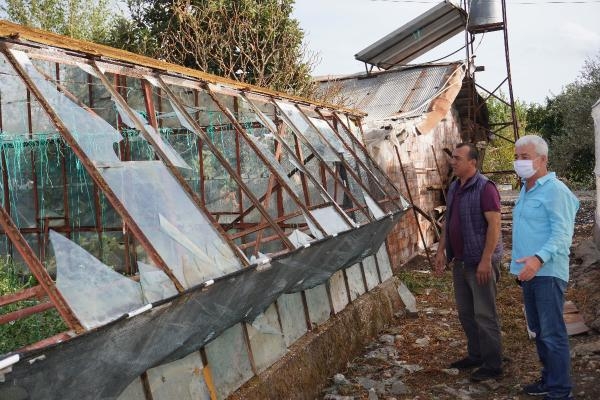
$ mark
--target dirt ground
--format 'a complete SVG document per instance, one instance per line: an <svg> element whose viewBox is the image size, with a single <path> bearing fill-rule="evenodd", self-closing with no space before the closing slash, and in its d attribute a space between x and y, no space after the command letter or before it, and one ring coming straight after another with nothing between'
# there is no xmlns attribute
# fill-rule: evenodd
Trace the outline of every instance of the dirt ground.
<svg viewBox="0 0 600 400"><path fill-rule="evenodd" d="M322 399L335 400L366 399L370 400L431 399L534 399L521 392L522 386L535 380L541 375L533 340L528 338L522 308L521 292L512 275L505 269L499 284L498 305L502 326L504 354L504 373L501 379L476 384L469 381L469 372L460 372L447 369L449 363L464 356L466 349L465 339L457 317L450 274L438 279L427 272L431 269L425 256L421 254L402 267L397 274L415 296L419 312L417 316L399 313L394 322L365 348L364 354L349 363L346 370L331 378L331 385L323 393ZM593 330L587 333L570 337L572 357L572 373L575 399L600 400L600 333ZM592 236L595 204L589 202L578 211L573 247ZM571 283L567 292L567 300L571 300L583 311L592 288L579 289ZM503 237L505 244L505 261L510 260L510 217L503 217ZM598 352L591 351L583 355L574 353L573 349L585 343L598 345ZM577 264L577 260L573 259L571 264ZM595 288L600 289L600 281Z"/></svg>

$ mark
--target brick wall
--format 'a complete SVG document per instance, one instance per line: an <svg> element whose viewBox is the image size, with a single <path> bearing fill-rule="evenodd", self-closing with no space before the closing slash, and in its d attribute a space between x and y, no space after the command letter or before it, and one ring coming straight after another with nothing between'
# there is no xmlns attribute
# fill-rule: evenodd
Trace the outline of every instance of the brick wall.
<svg viewBox="0 0 600 400"><path fill-rule="evenodd" d="M430 215L434 212L434 208L445 204L441 189L446 187L448 183L449 170L448 157L442 149L447 148L452 151L456 144L462 141L455 113L451 110L447 115L433 131L425 135L409 136L399 147L400 156L412 198L414 204ZM431 223L421 215L415 216L411 209L395 227L388 237L387 242L393 267L398 267L419 250L423 250L423 245L418 228L420 224L427 246L437 241L436 233ZM400 166L396 156L393 161L382 167L401 191L408 201L409 197ZM436 157L439 168L439 173L436 167Z"/></svg>

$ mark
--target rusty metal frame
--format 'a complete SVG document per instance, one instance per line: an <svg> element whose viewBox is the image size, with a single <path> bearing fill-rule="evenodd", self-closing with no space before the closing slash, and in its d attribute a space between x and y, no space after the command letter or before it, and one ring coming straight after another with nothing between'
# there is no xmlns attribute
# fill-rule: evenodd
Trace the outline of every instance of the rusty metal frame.
<svg viewBox="0 0 600 400"><path fill-rule="evenodd" d="M343 190L357 207L366 217L368 221L373 221L373 217L369 214L367 205L363 206L355 197L349 189L338 177L335 171L333 171L329 165L322 159L320 155L312 145L300 131L278 106L274 99L271 99L272 103L275 105L292 131L296 137L299 137L306 146L319 161L321 168L325 169L325 170ZM346 164L342 157L339 161L344 164L344 166L353 171L351 167ZM326 189L326 185L323 181L320 186ZM303 112L299 109L298 109L301 115L305 117ZM354 221L353 225L357 225Z"/></svg>
<svg viewBox="0 0 600 400"><path fill-rule="evenodd" d="M158 144L141 123L138 118L133 112L123 97L111 84L95 62L91 61L89 63L94 69L98 78L114 99L128 115L131 120L136 124L136 127L147 141L152 145L153 149L163 162L189 197L192 202L198 207L204 209L203 202L200 198L189 185L179 170L174 166ZM142 90L150 124L157 132L159 132L152 96L152 90L147 80L141 79ZM239 258L244 266L249 264L244 254L224 235L224 238L232 250ZM224 232L208 212L207 217L212 226L223 236Z"/></svg>
<svg viewBox="0 0 600 400"><path fill-rule="evenodd" d="M496 88L490 91L475 83L475 75L473 74L472 80L475 88L478 88L486 92L488 96L484 98L480 105L476 105L473 97L468 98L470 103L468 106L469 117L473 122L479 110L492 97L499 101L509 108L511 119L507 121L505 127L512 126L514 141L499 135L495 132L487 131L509 142L514 143L519 137L519 129L514 98L510 62L506 5L506 0L501 0L502 20L502 27L492 30L502 30L504 47L504 55L506 71L506 77L498 84ZM471 31L465 30L465 39L466 59L471 60L474 53L474 40L468 40L478 34L485 34L488 30L484 28ZM508 90L509 101L500 98L495 93L506 83ZM465 10L469 11L470 5L467 0L460 1Z"/></svg>
<svg viewBox="0 0 600 400"><path fill-rule="evenodd" d="M242 179L235 171L218 149L211 141L203 128L190 116L177 97L165 83L159 75L155 73L155 78L169 99L181 115L185 118L187 123L194 128L196 134L209 148L213 154L218 159L221 164L244 192L249 199L257 208L257 209L265 218L278 235L287 248L291 250L294 246L289 239L281 229L273 220L266 209L261 205L259 200L254 195Z"/></svg>
<svg viewBox="0 0 600 400"><path fill-rule="evenodd" d="M93 187L95 218L95 227L89 227L79 225L76 229L70 226L70 214L68 192L69 185L66 167L67 167L64 142L61 142L60 147L61 154L60 155L61 171L63 183L63 200L64 214L62 218L66 221L64 227L53 227L53 230L66 233L68 238L71 238L73 232L97 232L99 239L99 245L100 257L102 257L103 251L101 238L104 231L118 231L113 228L103 228L101 222L99 196L99 190L97 184L92 181ZM55 79L54 83L59 90L67 97L88 112L93 112L93 97L91 83L91 76L88 74L88 96L89 106L85 104L68 90L60 81L60 71L59 67L60 63L53 58L48 58L47 61L55 63ZM47 224L42 226L36 225L36 228L20 228L21 233L32 233L41 234L41 241L38 240L39 253L42 260L45 259L45 248L48 242L48 235L49 227ZM124 234L126 247L125 268L129 273L131 269L128 253L129 243L128 234L125 229ZM45 71L37 69L43 77L49 81L54 80ZM30 101L28 101L28 109L30 106ZM6 171L6 165L2 168ZM7 183L4 187L8 188Z"/></svg>
<svg viewBox="0 0 600 400"><path fill-rule="evenodd" d="M181 173L169 160L143 126L139 124L138 128L146 140L153 145L154 149L160 156L163 162L169 169L195 205L202 210L209 222L226 242L235 255L237 255L244 266L250 265L245 255L233 242L221 226L207 209L204 202L194 190L190 186ZM142 90L146 109L151 126L159 133L158 122L156 118L151 84L146 79L141 79ZM126 102L125 102L120 104L132 118L134 114ZM137 124L138 118L133 118ZM120 102L120 98L115 100Z"/></svg>
<svg viewBox="0 0 600 400"><path fill-rule="evenodd" d="M322 119L329 123L331 128L334 132L363 168L374 180L377 184L382 193L386 195L390 202L393 202L398 199L390 193L380 181L378 177L374 175L373 171L364 164L362 160L355 151L343 138L341 134L328 120L322 113L320 109L314 110L320 115ZM353 145L359 148L365 158L369 158L369 153L362 143L352 133L348 126L346 126L337 113L333 112L332 113L333 118L340 124ZM380 166L376 162L372 162L372 166L377 169L388 185L396 190L397 193L401 193L399 189L385 172L381 170ZM400 210L404 209L403 205L399 202L395 202L396 207Z"/></svg>
<svg viewBox="0 0 600 400"><path fill-rule="evenodd" d="M344 129L351 141L353 145L360 149L365 157L370 157L367 149L366 148L351 131L347 125L342 120L337 113L331 113L334 117ZM395 202L396 207L401 210L405 208L403 204L397 202L401 197L392 195L372 172L370 168L364 168L369 171L380 187L383 193L388 196L387 199L383 199L382 201L388 202ZM400 190L385 171L384 172L376 162L372 162L372 167L378 171L385 180L387 184L397 192L397 194L401 194ZM364 133L359 123L358 128L362 136L364 137ZM335 130L334 130L339 137L341 138L341 134ZM349 148L348 144L345 145Z"/></svg>
<svg viewBox="0 0 600 400"><path fill-rule="evenodd" d="M206 87L206 91L214 102L219 108L223 114L227 116L234 127L238 135L244 138L247 144L254 150L255 154L263 163L279 183L279 186L284 188L289 196L295 202L297 206L305 212L306 218L309 218L322 233L325 237L329 235L321 225L312 215L296 194L279 175L278 171L275 168L263 155L254 142L248 137L250 135L247 132L235 118L227 107L224 106L210 89L210 87ZM267 201L270 196L267 196Z"/></svg>
<svg viewBox="0 0 600 400"><path fill-rule="evenodd" d="M306 175L308 178L322 195L326 196L333 205L343 219L352 226L355 224L343 210L335 200L314 176L304 166L302 159L297 157L297 153L302 157L302 151L299 145L298 137L294 134L294 138L296 147L296 154L282 138L280 132L272 131L267 119L268 117L246 96L243 93L242 96L250 105L258 118L259 118L264 126L272 132L277 142L285 149L289 156L293 158L295 163L301 166L305 170L297 170L301 175L303 189L307 206L310 206L309 195L306 179ZM277 107L274 103L273 107Z"/></svg>
<svg viewBox="0 0 600 400"><path fill-rule="evenodd" d="M415 206L408 181L404 168L398 147L399 146L394 146L395 151L401 171L406 188L410 203L414 206L410 207L412 208L415 220L426 254L427 259L431 269L433 270L433 265L431 261L430 252L428 247L421 227L418 218L417 211L417 207Z"/></svg>
<svg viewBox="0 0 600 400"><path fill-rule="evenodd" d="M270 174L266 193L264 195L264 200L260 199L265 202L265 208L269 208L270 200L274 190L277 196L277 205L278 217L280 217L284 214L283 209L283 201L281 187L274 174ZM257 232L254 246L254 255L258 256L263 238L264 229L262 229ZM275 144L275 159L279 162L281 158L281 146L277 141ZM239 151L239 134L236 134L236 150ZM240 202L240 215L244 211ZM259 225L263 223L264 218L261 218ZM237 158L237 163L241 168L241 164ZM236 102L237 98L234 98L234 105ZM268 236L265 241L270 238ZM278 224L279 221L275 220Z"/></svg>
<svg viewBox="0 0 600 400"><path fill-rule="evenodd" d="M239 137L236 133L235 138L236 164L236 170L238 175L242 176L241 165L241 147ZM238 202L238 213L241 215L243 212L243 192L238 186L237 190ZM235 112L238 113L238 109L237 98L234 98L234 104ZM268 205L266 208L268 209ZM243 218L242 221L243 223Z"/></svg>
<svg viewBox="0 0 600 400"><path fill-rule="evenodd" d="M313 110L326 122L334 133L340 140L353 157L366 173L376 182L378 187L384 195L391 199L392 198L383 185L379 182L379 178L372 173L363 162L356 152L344 139L334 124L329 121L330 119L323 115L320 109ZM353 141L354 137L349 129L337 118L336 121L342 125L347 136L349 136L352 144L356 145L359 141ZM358 180L368 192L370 192L359 173L358 176ZM321 133L314 124L312 125L319 133L325 139L322 133ZM365 155L369 155L366 149L360 149L364 151ZM338 116L332 114L334 119ZM332 147L331 143L329 147ZM402 207L398 208L402 210Z"/></svg>
<svg viewBox="0 0 600 400"><path fill-rule="evenodd" d="M69 328L79 333L85 330L61 294L56 287L50 276L13 221L8 213L2 205L0 205L0 225L20 254L46 294ZM35 312L43 311L48 308L43 309L39 308Z"/></svg>
<svg viewBox="0 0 600 400"><path fill-rule="evenodd" d="M346 171L349 172L352 177L356 182L365 192L370 193L370 189L365 184L360 176L348 162L345 158L338 155L339 162L343 165ZM327 139L323 134L304 112L298 104L295 104L296 108L300 113L308 125L322 138L324 143L328 146L333 153L337 155L338 153L331 143ZM363 206L352 194L351 198L360 210L369 210L366 200ZM375 219L368 212L364 212L370 222ZM352 151L351 156L359 163L361 162ZM296 128L301 137L308 141L300 131ZM326 162L322 161L322 165L326 165ZM346 186L342 184L342 189ZM333 176L337 177L337 173ZM289 122L292 123L291 119Z"/></svg>
<svg viewBox="0 0 600 400"><path fill-rule="evenodd" d="M319 108L314 110L329 126L334 133L340 140L356 161L374 181L383 194L391 200L394 198L387 192L384 185L381 184L378 177L373 174L354 150L344 139L335 126L330 122L328 118L323 115ZM371 193L371 191L360 175L360 171L352 175L367 193ZM333 151L333 145L327 141L322 132L305 116L304 117L306 120L321 136ZM347 136L349 136L351 141L356 138L352 135L350 130L337 118L336 121L338 121L343 127ZM396 204L399 210L403 209L401 205ZM368 158L368 154L364 148L365 154ZM387 177L385 173L383 177ZM350 170L354 171L351 167ZM299 110L301 108L297 106ZM336 114L333 114L336 118Z"/></svg>
<svg viewBox="0 0 600 400"><path fill-rule="evenodd" d="M228 230L241 223L242 219L247 215L254 210L255 206L251 204L247 209L243 211L243 213L234 220L226 225ZM232 237L239 237L244 236L249 233L256 231L256 229L245 233L243 232L240 234L233 234ZM296 172L300 172L297 168L288 173L288 178L293 176ZM309 155L305 160L306 163L311 160L315 156ZM266 194L263 194L259 199L260 202L264 201ZM288 214L292 217L294 217L301 214L299 213L297 214ZM279 221L279 218L274 221ZM285 218L288 219L290 218Z"/></svg>
<svg viewBox="0 0 600 400"><path fill-rule="evenodd" d="M159 254L150 243L148 239L104 179L93 163L87 156L81 148L69 130L44 97L27 73L21 66L11 53L8 44L5 42L0 44L0 49L14 69L28 88L34 95L51 120L57 128L63 138L71 148L90 176L103 192L109 201L135 235L150 257L160 269L164 271L174 284L179 292L183 292L184 288Z"/></svg>

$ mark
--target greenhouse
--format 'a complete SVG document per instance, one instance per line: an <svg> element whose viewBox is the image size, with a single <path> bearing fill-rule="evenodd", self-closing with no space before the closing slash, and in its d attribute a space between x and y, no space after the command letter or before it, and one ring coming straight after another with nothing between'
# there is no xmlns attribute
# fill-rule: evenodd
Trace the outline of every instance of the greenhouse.
<svg viewBox="0 0 600 400"><path fill-rule="evenodd" d="M349 282L366 282L362 292L392 276L384 238L409 207L397 189L371 159L362 143L361 113L288 96L105 47L0 22L0 130L1 134L0 283L0 355L0 398L117 398L131 382L149 369L201 350L203 366L211 364L204 347L232 326L245 322L261 329L257 321L281 295L302 294L306 308L305 291L325 285L338 272ZM311 326L311 311L298 311L307 325L288 339L283 331L286 346ZM206 380L204 389L223 398L227 391ZM258 361L255 354L252 369L262 369L275 360Z"/></svg>

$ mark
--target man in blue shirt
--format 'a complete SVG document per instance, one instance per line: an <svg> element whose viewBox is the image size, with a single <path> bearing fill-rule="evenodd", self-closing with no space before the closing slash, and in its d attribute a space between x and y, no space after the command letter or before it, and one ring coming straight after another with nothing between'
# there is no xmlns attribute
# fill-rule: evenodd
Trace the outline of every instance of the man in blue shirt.
<svg viewBox="0 0 600 400"><path fill-rule="evenodd" d="M528 135L520 138L515 144L515 171L525 182L513 211L512 257L510 271L516 275L522 286L525 309L529 328L536 334L535 338L538 355L543 367L541 377L538 381L523 387L524 392L531 395L543 395L545 399L572 399L571 390L569 341L563 317L564 294L569 276L569 250L572 240L575 216L580 203L564 183L558 180L554 172L549 172L547 168L548 156L548 145L540 136Z"/></svg>

